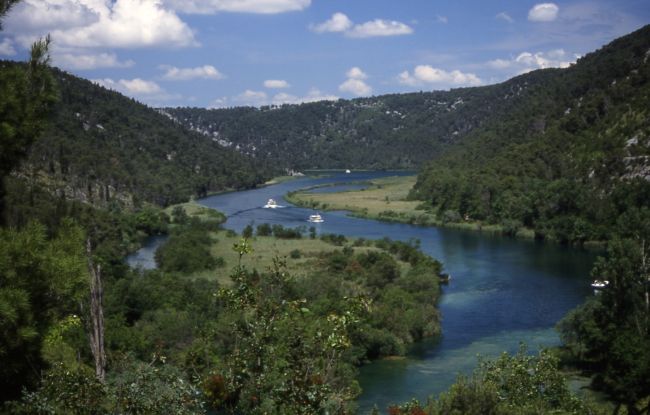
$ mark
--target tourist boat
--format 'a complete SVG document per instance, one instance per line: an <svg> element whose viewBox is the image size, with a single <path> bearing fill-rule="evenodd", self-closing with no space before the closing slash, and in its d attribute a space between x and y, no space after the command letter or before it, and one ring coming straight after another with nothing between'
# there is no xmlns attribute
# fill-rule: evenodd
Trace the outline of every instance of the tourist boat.
<svg viewBox="0 0 650 415"><path fill-rule="evenodd" d="M320 214L313 214L315 215L310 215L308 221L314 223L320 223L324 222L324 220L321 216Z"/></svg>
<svg viewBox="0 0 650 415"><path fill-rule="evenodd" d="M605 280L599 280L597 279L592 282L591 286L596 289L601 289L606 287L609 283L609 281Z"/></svg>
<svg viewBox="0 0 650 415"><path fill-rule="evenodd" d="M591 285L594 289L594 294L599 294L603 288L607 287L610 281L606 280L601 280L597 279L593 281Z"/></svg>
<svg viewBox="0 0 650 415"><path fill-rule="evenodd" d="M264 208L277 208L278 206L277 202L272 198L268 200L266 205L264 205Z"/></svg>

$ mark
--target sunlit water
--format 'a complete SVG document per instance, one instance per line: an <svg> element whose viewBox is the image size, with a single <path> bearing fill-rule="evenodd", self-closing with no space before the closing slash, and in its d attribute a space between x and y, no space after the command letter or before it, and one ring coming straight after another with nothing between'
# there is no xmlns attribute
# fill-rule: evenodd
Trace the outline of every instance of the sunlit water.
<svg viewBox="0 0 650 415"><path fill-rule="evenodd" d="M520 342L525 342L531 349L558 344L559 339L553 327L562 316L590 295L589 272L595 255L581 250L466 231L373 221L350 217L344 212L321 212L326 222L315 225L318 232L376 239L386 237L398 240L420 239L422 251L441 261L452 278L449 286L445 287L439 306L442 316L442 337L424 341L414 346L407 359L378 361L361 368L359 380L364 392L358 400L360 413L368 413L375 404L383 411L389 404L404 402L414 397L423 400L448 388L459 373L470 373L477 363L477 355L494 356L504 351L516 351ZM388 172L361 172L349 174L338 173L329 177L300 179L254 190L223 194L202 199L200 203L224 212L228 217L225 227L241 232L245 225L267 223L288 226L313 226L306 219L315 211L290 206L282 197L289 191L322 184L358 181L396 174ZM270 197L285 208L269 209L261 208Z"/></svg>

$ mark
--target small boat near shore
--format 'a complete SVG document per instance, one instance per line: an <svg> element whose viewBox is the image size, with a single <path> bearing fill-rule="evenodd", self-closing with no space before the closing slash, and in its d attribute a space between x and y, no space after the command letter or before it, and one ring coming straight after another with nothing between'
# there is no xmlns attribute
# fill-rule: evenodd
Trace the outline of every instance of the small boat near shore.
<svg viewBox="0 0 650 415"><path fill-rule="evenodd" d="M267 201L266 205L262 206L265 208L277 208L279 207L277 203L274 199L273 199L272 198Z"/></svg>
<svg viewBox="0 0 650 415"><path fill-rule="evenodd" d="M602 280L596 279L591 283L591 287L594 288L594 294L599 294L601 290L608 286L610 281L606 280Z"/></svg>
<svg viewBox="0 0 650 415"><path fill-rule="evenodd" d="M320 214L313 214L315 215L310 215L308 221L314 223L320 223L324 222L324 220Z"/></svg>

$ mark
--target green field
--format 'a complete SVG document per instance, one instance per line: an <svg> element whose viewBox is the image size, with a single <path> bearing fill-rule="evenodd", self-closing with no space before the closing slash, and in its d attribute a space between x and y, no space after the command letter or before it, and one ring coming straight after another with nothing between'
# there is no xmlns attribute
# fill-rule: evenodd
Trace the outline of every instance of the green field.
<svg viewBox="0 0 650 415"><path fill-rule="evenodd" d="M503 228L499 225L489 225L474 221L452 222L446 222L440 219L431 209L427 209L420 200L408 200L408 194L417 180L417 176L399 176L370 180L367 189L330 193L310 193L309 189L291 193L285 197L290 202L299 206L322 210L346 210L357 216L374 219L432 226L441 226L496 233L501 233ZM534 233L530 230L521 228L517 234L518 237L534 238Z"/></svg>
<svg viewBox="0 0 650 415"><path fill-rule="evenodd" d="M253 249L252 253L243 257L242 265L251 270L266 271L273 265L273 258L279 258L286 261L287 269L294 278L302 278L309 274L311 270L309 264L318 258L320 254L342 249L342 247L317 239L306 237L299 239L281 239L271 236L255 236L248 241ZM232 248L234 244L241 242L241 236L227 231L211 233L214 242L211 248L211 254L216 257L224 258L224 266L210 270L202 271L192 274L193 278L204 278L217 281L223 285L231 285L230 275L238 263L238 255ZM354 252L359 253L379 249L374 247L362 246L354 246ZM410 264L398 260L403 274L410 270ZM300 254L299 258L292 257L292 252L297 250ZM354 240L350 240L347 245L351 244Z"/></svg>

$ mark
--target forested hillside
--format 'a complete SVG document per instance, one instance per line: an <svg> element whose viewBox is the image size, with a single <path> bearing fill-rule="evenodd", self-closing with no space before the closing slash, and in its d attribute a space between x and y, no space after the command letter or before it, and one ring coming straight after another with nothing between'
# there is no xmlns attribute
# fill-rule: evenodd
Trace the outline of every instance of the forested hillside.
<svg viewBox="0 0 650 415"><path fill-rule="evenodd" d="M440 213L492 223L502 223L512 234L522 225L534 228L538 237L570 242L608 239L613 227L621 217L636 215L636 210L650 205L650 26L647 26L580 59L576 65L563 70L547 70L518 77L522 81L532 76L545 79L529 90L518 106L503 117L494 117L480 128L469 133L459 145L452 148L429 164L419 177L414 197L425 200Z"/></svg>
<svg viewBox="0 0 650 415"><path fill-rule="evenodd" d="M25 161L17 175L45 187L60 197L88 202L96 206L107 207L114 203L126 206L132 206L144 201L164 205L185 200L193 195L203 196L210 192L233 188L251 187L269 177L269 172L257 162L253 162L235 151L224 148L196 133L187 130L152 109L118 93L53 68L59 97L50 118L46 131L33 144ZM17 64L13 62L2 62L0 71Z"/></svg>
<svg viewBox="0 0 650 415"><path fill-rule="evenodd" d="M200 132L225 146L231 147L262 160L269 160L279 167L294 169L321 168L415 168L430 160L451 144L461 142L465 136L496 117L504 116L519 106L531 89L553 75L555 70L535 73L500 84L477 88L466 88L443 91L397 94L366 98L255 108L210 109L194 108L165 108L163 111L185 126Z"/></svg>

